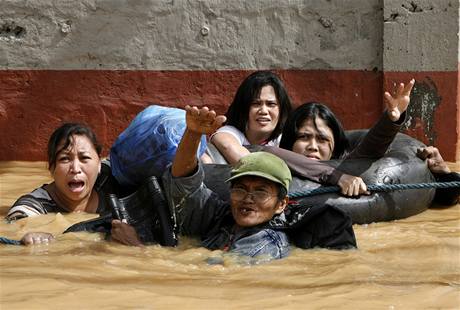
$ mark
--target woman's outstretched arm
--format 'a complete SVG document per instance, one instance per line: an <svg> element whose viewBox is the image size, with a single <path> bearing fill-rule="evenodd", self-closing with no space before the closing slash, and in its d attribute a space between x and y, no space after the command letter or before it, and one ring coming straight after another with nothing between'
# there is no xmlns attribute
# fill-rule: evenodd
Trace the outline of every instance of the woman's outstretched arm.
<svg viewBox="0 0 460 310"><path fill-rule="evenodd" d="M386 111L373 127L368 132L359 144L353 149L349 153L345 158L379 158L383 156L399 131L401 127L404 123L406 118L406 111L410 102L410 95L415 83L414 78L407 84L401 83L399 84L394 97L388 92L384 93L386 107Z"/></svg>

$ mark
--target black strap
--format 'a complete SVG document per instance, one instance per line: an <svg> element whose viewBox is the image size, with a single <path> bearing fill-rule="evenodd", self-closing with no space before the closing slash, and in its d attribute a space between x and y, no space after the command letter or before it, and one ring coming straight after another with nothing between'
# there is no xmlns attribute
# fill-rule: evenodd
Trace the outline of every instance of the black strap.
<svg viewBox="0 0 460 310"><path fill-rule="evenodd" d="M178 242L176 232L175 218L170 209L164 196L163 191L156 177L152 176L141 185L136 191L129 195L124 197L119 197L113 193L107 193L105 198L108 205L112 210L111 214L95 219L75 224L65 231L68 232L75 231L106 232L110 232L111 228L110 220L115 219L124 220L135 228L142 242L147 243L158 243L164 246L176 246Z"/></svg>

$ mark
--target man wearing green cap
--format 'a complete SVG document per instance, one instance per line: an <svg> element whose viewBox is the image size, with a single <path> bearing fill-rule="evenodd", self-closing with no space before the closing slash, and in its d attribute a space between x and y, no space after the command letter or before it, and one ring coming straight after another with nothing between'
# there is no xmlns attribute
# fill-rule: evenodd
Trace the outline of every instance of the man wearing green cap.
<svg viewBox="0 0 460 310"><path fill-rule="evenodd" d="M202 135L214 132L225 120L225 116L216 116L215 112L205 107L201 108L186 106L186 120L187 126L176 153L170 172L165 174L163 181L166 195L175 209L182 234L201 237L202 245L209 249L219 249L253 257L262 255L271 258L283 258L289 253L289 243L287 235L281 231L276 231L268 227L268 223L274 216L282 214L288 202L287 193L291 179L291 173L284 161L274 155L263 152L253 153L241 159L231 172L231 177L227 180L231 185L230 206L204 185L204 172L195 155Z"/></svg>
<svg viewBox="0 0 460 310"><path fill-rule="evenodd" d="M303 208L300 213L290 212L291 223L287 223L284 211L288 204L288 190L292 177L289 169L283 160L272 154L264 152L256 152L245 156L234 166L227 181L230 185L230 205L204 185L204 171L196 156L202 134L213 133L225 120L225 116L217 116L215 112L205 107L201 108L186 106L186 129L177 150L172 166L163 176L164 191L171 208L175 209L176 219L181 235L200 237L202 246L212 250L218 249L252 257L275 259L282 258L288 255L290 246L287 231L294 233L292 238L297 245L305 248L319 246L338 248L346 248L356 246L350 218L343 218L342 213L332 213L332 216L316 216L329 208L322 207L312 210ZM134 230L121 223L112 229L112 238L125 244L141 245ZM313 222L301 220L308 217L321 219ZM300 230L291 229L291 226L301 226ZM298 224L307 223L308 228Z"/></svg>
<svg viewBox="0 0 460 310"><path fill-rule="evenodd" d="M186 119L187 127L175 156L170 172L165 174L163 179L166 195L170 197L172 206L176 210L182 233L201 237L202 245L210 249L222 249L253 257L262 255L272 259L285 257L289 252L289 238L295 245L305 248L313 247L344 248L356 247L356 243L350 218L331 206L300 207L290 206L288 213L284 212L289 203L287 194L292 177L289 169L283 160L272 154L264 152L251 153L242 158L233 168L228 181L230 185L230 205L222 200L203 183L204 177L203 168L195 156L202 134L211 134L225 121L225 116L216 116L215 112L205 107L201 108L186 106Z"/></svg>

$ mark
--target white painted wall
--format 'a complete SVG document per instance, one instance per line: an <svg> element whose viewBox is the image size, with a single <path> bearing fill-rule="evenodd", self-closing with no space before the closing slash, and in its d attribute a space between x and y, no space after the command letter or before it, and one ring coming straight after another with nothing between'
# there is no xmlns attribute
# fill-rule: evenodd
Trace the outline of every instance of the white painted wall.
<svg viewBox="0 0 460 310"><path fill-rule="evenodd" d="M1 0L0 39L0 69L16 68L41 69L138 69L161 70L204 70L273 68L288 69L381 69L382 29L382 0L349 0L339 1L317 0L219 0L191 1L181 0L164 1L154 0L58 0L27 1L23 0Z"/></svg>
<svg viewBox="0 0 460 310"><path fill-rule="evenodd" d="M413 1L391 0L384 0L384 21L383 54L383 71L457 71L459 60L459 0L421 0Z"/></svg>

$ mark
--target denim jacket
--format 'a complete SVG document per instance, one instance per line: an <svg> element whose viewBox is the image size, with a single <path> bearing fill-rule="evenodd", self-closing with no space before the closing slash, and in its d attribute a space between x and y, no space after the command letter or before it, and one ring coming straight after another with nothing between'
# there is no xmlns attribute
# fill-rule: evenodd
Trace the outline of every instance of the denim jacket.
<svg viewBox="0 0 460 310"><path fill-rule="evenodd" d="M223 200L215 193L204 185L204 172L201 164L199 164L197 172L190 176L177 178L173 177L169 168L164 174L162 179L165 192L169 205L175 212L180 234L190 236L199 237L203 246L212 250L218 249L251 257L263 256L269 259L279 259L287 256L289 252L289 241L285 232L272 229L266 225L247 228L241 228L237 230L231 211L229 203Z"/></svg>

